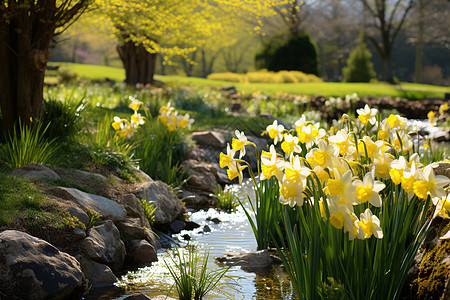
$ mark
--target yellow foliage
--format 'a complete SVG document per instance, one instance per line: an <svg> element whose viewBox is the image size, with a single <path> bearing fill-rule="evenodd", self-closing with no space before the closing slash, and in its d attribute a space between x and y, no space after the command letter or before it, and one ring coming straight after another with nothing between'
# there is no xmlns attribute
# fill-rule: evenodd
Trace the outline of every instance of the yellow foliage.
<svg viewBox="0 0 450 300"><path fill-rule="evenodd" d="M275 72L264 70L253 72L249 72L246 74L238 74L229 72L219 73L213 73L207 76L208 79L235 82L265 83L291 83L314 82L323 82L320 78L315 75L311 74L306 74L302 72L298 71L283 71Z"/></svg>

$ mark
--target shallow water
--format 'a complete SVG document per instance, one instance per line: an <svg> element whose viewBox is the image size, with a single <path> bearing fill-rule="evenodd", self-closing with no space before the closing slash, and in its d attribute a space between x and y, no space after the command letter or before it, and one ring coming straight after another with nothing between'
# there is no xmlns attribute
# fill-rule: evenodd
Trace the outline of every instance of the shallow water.
<svg viewBox="0 0 450 300"><path fill-rule="evenodd" d="M174 237L179 240L181 245L188 243L182 239L181 235L188 234L192 237L189 243L195 246L198 251L203 252L209 251L208 268L212 270L217 270L225 267L215 262L216 257L223 256L230 252L243 252L256 251L257 245L252 230L243 210L240 206L236 212L230 214L213 210L195 212L190 214L190 220L203 226L193 231L184 231ZM288 277L281 266L275 266L268 270L257 272L246 272L239 266L234 266L226 273L235 279L230 282L235 283L232 288L224 285L220 289L229 294L227 295L216 290L204 298L206 299L294 299ZM131 289L116 299L122 299L130 295L142 293L150 297L161 295L166 295L177 298L175 291L172 287L173 282L163 260L169 261L167 253L159 253L159 261L150 267L142 268L135 272L131 272L121 278ZM244 200L251 191L251 186L239 187L240 198ZM205 221L208 217L221 219L219 225L209 221ZM211 229L210 233L204 233L200 232L206 223Z"/></svg>

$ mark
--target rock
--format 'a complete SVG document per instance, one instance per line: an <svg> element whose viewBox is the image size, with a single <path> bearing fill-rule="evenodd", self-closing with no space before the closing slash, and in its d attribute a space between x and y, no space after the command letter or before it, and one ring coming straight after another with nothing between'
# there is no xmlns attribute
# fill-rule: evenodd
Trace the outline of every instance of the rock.
<svg viewBox="0 0 450 300"><path fill-rule="evenodd" d="M450 135L448 131L441 131L434 133L430 138L437 142L446 142L450 141Z"/></svg>
<svg viewBox="0 0 450 300"><path fill-rule="evenodd" d="M206 152L206 151L201 148L197 147L186 147L184 151L184 157L187 159L191 159L200 161L204 161L209 162L209 158L210 159Z"/></svg>
<svg viewBox="0 0 450 300"><path fill-rule="evenodd" d="M169 187L168 185L160 181L156 181L152 182L146 182L141 184L137 191L137 196L148 201L154 202L157 208L154 214L155 216L154 224L169 224L173 222L178 216L185 213L186 209L184 206Z"/></svg>
<svg viewBox="0 0 450 300"><path fill-rule="evenodd" d="M85 176L90 178L91 179L95 181L102 182L104 182L108 180L106 177L100 174L89 172L81 170L74 170L74 173L77 173Z"/></svg>
<svg viewBox="0 0 450 300"><path fill-rule="evenodd" d="M415 262L410 270L405 284L405 288L402 293L403 299L450 299L450 239L440 239L448 230L450 224L450 220L438 216L432 222L431 229L415 258Z"/></svg>
<svg viewBox="0 0 450 300"><path fill-rule="evenodd" d="M82 241L82 246L85 253L88 257L100 263L105 264L110 267L114 271L119 271L122 267L125 257L125 248L124 244L121 240L119 231L111 220L104 221L104 223L89 229L87 238Z"/></svg>
<svg viewBox="0 0 450 300"><path fill-rule="evenodd" d="M98 263L92 260L81 255L77 255L77 259L80 263L82 270L88 280L89 286L98 287L108 286L111 285L117 281L117 278L109 267L103 264Z"/></svg>
<svg viewBox="0 0 450 300"><path fill-rule="evenodd" d="M213 218L209 217L205 220L213 222L214 224L218 224L222 221L218 218L216 217Z"/></svg>
<svg viewBox="0 0 450 300"><path fill-rule="evenodd" d="M127 250L127 254L126 258L128 263L134 266L140 267L149 266L153 262L158 261L157 254L155 249L150 243L145 240L133 240L128 243Z"/></svg>
<svg viewBox="0 0 450 300"><path fill-rule="evenodd" d="M7 230L0 233L0 270L6 270L9 275L13 277L13 282L17 284L17 295L12 295L25 299L52 299L81 298L86 288L84 276L79 263L75 258L66 253L62 252L47 242L23 232L12 230ZM0 287L3 285L0 281ZM5 272L1 275L5 276Z"/></svg>
<svg viewBox="0 0 450 300"><path fill-rule="evenodd" d="M231 252L224 257L220 257L216 258L216 260L223 263L228 265L231 264L239 265L246 268L253 269L257 269L270 267L274 263L267 249L263 250L257 251L254 252L244 253Z"/></svg>
<svg viewBox="0 0 450 300"><path fill-rule="evenodd" d="M161 247L166 249L170 248L174 245L180 246L179 245L179 243L170 236L169 235L162 232L157 232L158 237L159 235L159 240L158 240L161 246Z"/></svg>
<svg viewBox="0 0 450 300"><path fill-rule="evenodd" d="M439 162L436 168L434 168L434 171L435 175L442 175L447 177L450 178L450 163L443 162Z"/></svg>
<svg viewBox="0 0 450 300"><path fill-rule="evenodd" d="M203 229L203 233L204 232L206 233L211 232L211 228L207 225L204 225Z"/></svg>
<svg viewBox="0 0 450 300"><path fill-rule="evenodd" d="M185 222L186 226L185 230L192 230L200 227L201 225L198 224L192 221L187 221Z"/></svg>
<svg viewBox="0 0 450 300"><path fill-rule="evenodd" d="M145 228L141 226L141 222L139 218L128 218L125 220L121 221L117 223L117 227L119 230L121 234L122 239L125 240L145 239L147 237L146 230Z"/></svg>
<svg viewBox="0 0 450 300"><path fill-rule="evenodd" d="M199 143L200 145L207 146L219 149L223 148L225 145L225 140L222 134L218 132L212 131L205 131L201 132L196 132L192 133L192 139Z"/></svg>
<svg viewBox="0 0 450 300"><path fill-rule="evenodd" d="M37 179L60 179L60 176L55 172L51 169L43 165L31 164L30 164L23 167L16 169L11 172L11 175L30 178Z"/></svg>
<svg viewBox="0 0 450 300"><path fill-rule="evenodd" d="M191 238L189 234L184 234L181 236L184 240L188 241L192 239Z"/></svg>
<svg viewBox="0 0 450 300"><path fill-rule="evenodd" d="M195 160L189 159L191 160L186 160L180 165L186 168L186 175L189 177L188 184L201 190L207 191L213 193L218 189L218 183L217 185L216 175L218 171L215 164L200 162Z"/></svg>
<svg viewBox="0 0 450 300"><path fill-rule="evenodd" d="M73 234L74 238L78 240L84 239L86 237L86 233L83 229L76 227L75 229L74 227Z"/></svg>
<svg viewBox="0 0 450 300"><path fill-rule="evenodd" d="M159 295L155 297L151 298L148 297L148 296L142 294L136 295L129 296L123 299L130 300L176 300L176 299L169 297L165 295Z"/></svg>
<svg viewBox="0 0 450 300"><path fill-rule="evenodd" d="M180 220L176 220L169 225L169 229L170 233L175 234L179 233L186 228L186 223Z"/></svg>
<svg viewBox="0 0 450 300"><path fill-rule="evenodd" d="M146 173L139 169L134 166L131 166L134 172L134 176L135 175L140 178L142 182L153 181L153 179Z"/></svg>
<svg viewBox="0 0 450 300"><path fill-rule="evenodd" d="M214 207L214 201L212 197L210 192L203 191L197 188L188 185L184 185L182 190L178 193L179 197L183 199L186 207L190 208L199 209L206 209L210 207Z"/></svg>
<svg viewBox="0 0 450 300"><path fill-rule="evenodd" d="M72 216L78 218L78 220L82 223L87 226L88 225L90 221L90 217L81 209L80 208L75 206L70 206L72 207L69 207L65 210Z"/></svg>
<svg viewBox="0 0 450 300"><path fill-rule="evenodd" d="M253 170L257 170L257 163L256 150L254 146L252 145L249 145L245 146L246 151L246 155L242 158L249 163ZM263 150L267 152L267 149L268 143L266 139L252 136L247 136L248 141L249 141L255 144L258 150L258 155L260 155Z"/></svg>
<svg viewBox="0 0 450 300"><path fill-rule="evenodd" d="M122 198L122 202L126 210L128 216L134 217L138 217L141 221L141 225L146 228L151 229L151 226L145 214L141 201L133 194L125 194Z"/></svg>
<svg viewBox="0 0 450 300"><path fill-rule="evenodd" d="M124 219L126 215L126 211L121 205L114 201L104 197L83 192L79 190L73 188L57 187L56 191L61 197L74 202L83 207L87 207L101 214L104 218L109 219L116 221Z"/></svg>

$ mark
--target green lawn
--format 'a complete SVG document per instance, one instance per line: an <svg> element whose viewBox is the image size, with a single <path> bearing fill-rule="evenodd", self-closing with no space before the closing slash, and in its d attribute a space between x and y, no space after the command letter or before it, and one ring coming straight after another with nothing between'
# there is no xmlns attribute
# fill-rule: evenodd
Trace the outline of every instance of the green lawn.
<svg viewBox="0 0 450 300"><path fill-rule="evenodd" d="M342 96L356 92L360 96L381 96L404 97L410 99L439 98L444 98L444 93L450 93L450 87L435 86L431 85L407 83L403 83L399 85L392 85L384 83L339 83L333 82L311 83L289 83L279 84L257 83L240 83L212 80L201 78L177 76L170 76L156 75L157 78L172 85L184 85L200 87L213 87L227 85L234 85L238 90L250 95L255 91L261 91L271 95L279 93L301 94L331 96ZM124 69L113 67L67 63L49 63L53 65L60 65L62 69L66 69L82 78L97 80L102 80L108 78L118 82L123 81L125 74Z"/></svg>

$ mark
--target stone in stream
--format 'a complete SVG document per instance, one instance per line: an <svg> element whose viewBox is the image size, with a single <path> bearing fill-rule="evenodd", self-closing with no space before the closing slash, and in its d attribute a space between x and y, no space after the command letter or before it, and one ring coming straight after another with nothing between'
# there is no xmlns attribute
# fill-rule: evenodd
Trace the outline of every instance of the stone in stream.
<svg viewBox="0 0 450 300"><path fill-rule="evenodd" d="M157 254L154 247L150 243L145 240L131 240L127 245L127 252L126 259L128 263L134 266L140 267L149 266L153 262L158 261Z"/></svg>
<svg viewBox="0 0 450 300"><path fill-rule="evenodd" d="M136 192L137 197L141 199L145 199L154 203L157 208L154 214L155 218L154 223L162 225L172 223L179 216L185 213L186 209L179 199L175 195L168 185L160 181L155 181L151 182L145 182L141 184L138 188Z"/></svg>
<svg viewBox="0 0 450 300"><path fill-rule="evenodd" d="M125 248L124 244L121 240L119 231L111 220L108 220L103 223L88 230L88 237L82 241L82 247L86 255L93 260L108 266L114 271L119 271L122 267L125 257Z"/></svg>
<svg viewBox="0 0 450 300"><path fill-rule="evenodd" d="M255 252L243 253L232 252L228 253L225 257L217 257L216 260L222 263L229 265L238 265L244 268L253 269L258 269L271 267L274 262L268 250L264 250L256 251Z"/></svg>
<svg viewBox="0 0 450 300"><path fill-rule="evenodd" d="M60 251L52 245L45 241L23 232L12 230L7 230L0 233L0 264L1 276L0 289L12 287L2 285L9 283L17 288L15 296L25 299L80 299L85 291L85 277L77 260L68 254Z"/></svg>
<svg viewBox="0 0 450 300"><path fill-rule="evenodd" d="M89 286L96 287L110 286L117 281L117 278L109 267L103 264L101 264L81 255L77 255L76 258L80 262L81 268L86 277L87 277Z"/></svg>

